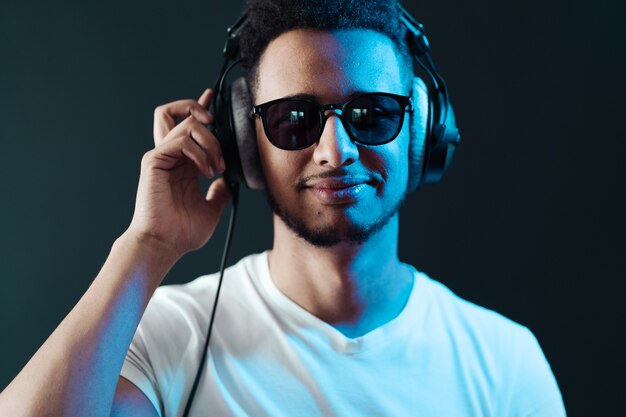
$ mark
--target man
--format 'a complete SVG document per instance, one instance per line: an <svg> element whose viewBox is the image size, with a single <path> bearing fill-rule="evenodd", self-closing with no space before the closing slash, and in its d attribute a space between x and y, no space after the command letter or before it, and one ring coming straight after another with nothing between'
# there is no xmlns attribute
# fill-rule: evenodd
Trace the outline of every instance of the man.
<svg viewBox="0 0 626 417"><path fill-rule="evenodd" d="M248 33L243 33L242 53L253 100L258 151L269 198L274 210L274 244L270 251L245 258L227 271L209 349L189 415L248 416L417 416L564 416L559 390L536 340L527 329L464 300L397 258L398 210L416 174L409 165L409 151L423 148L426 92L413 79L396 1L365 2L260 0L250 3ZM183 416L198 369L217 284L215 275L202 277L184 286L158 287L168 270L187 252L202 247L211 236L230 195L223 179L214 181L205 197L199 193L198 174L211 178L226 169L217 138L204 126L215 121L207 109L214 93L207 89L198 100L181 100L161 106L155 111L155 148L144 155L134 217L127 231L116 241L104 267L86 294L0 397L0 414L15 416ZM311 108L339 103L354 114L344 117L341 106L323 110L319 130L291 130ZM360 125L360 117L364 110L380 113ZM287 103L288 112L276 112L276 103Z"/></svg>

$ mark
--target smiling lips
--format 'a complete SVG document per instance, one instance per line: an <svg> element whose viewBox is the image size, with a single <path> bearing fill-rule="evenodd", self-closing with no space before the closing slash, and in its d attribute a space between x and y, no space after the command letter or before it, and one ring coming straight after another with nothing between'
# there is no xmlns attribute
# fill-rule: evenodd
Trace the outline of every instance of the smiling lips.
<svg viewBox="0 0 626 417"><path fill-rule="evenodd" d="M356 202L358 196L366 187L371 186L369 177L360 179L354 178L346 179L326 179L306 185L306 189L313 193L323 204L347 204Z"/></svg>

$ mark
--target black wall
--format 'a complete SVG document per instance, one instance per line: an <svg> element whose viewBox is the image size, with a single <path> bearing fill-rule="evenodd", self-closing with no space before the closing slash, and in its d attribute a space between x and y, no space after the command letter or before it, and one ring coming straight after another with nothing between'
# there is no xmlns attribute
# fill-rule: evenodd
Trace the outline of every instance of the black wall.
<svg viewBox="0 0 626 417"><path fill-rule="evenodd" d="M401 257L468 299L495 310L531 328L539 340L559 382L570 416L613 416L622 415L624 360L624 193L623 178L625 95L625 3L619 0L573 1L472 1L444 0L404 4L427 27L435 60L448 83L464 138L445 182L412 194L402 212ZM0 6L0 385L6 386L78 300L97 273L116 237L124 231L132 215L141 155L152 146L152 114L155 106L175 99L195 97L213 83L219 69L226 26L236 19L242 0L217 7L208 2L146 2L144 7L119 1L95 2L72 1L43 3L30 0ZM271 217L261 193L244 193L230 263L253 251L262 251L271 244ZM207 247L182 259L164 283L181 283L217 269L226 229L223 224Z"/></svg>

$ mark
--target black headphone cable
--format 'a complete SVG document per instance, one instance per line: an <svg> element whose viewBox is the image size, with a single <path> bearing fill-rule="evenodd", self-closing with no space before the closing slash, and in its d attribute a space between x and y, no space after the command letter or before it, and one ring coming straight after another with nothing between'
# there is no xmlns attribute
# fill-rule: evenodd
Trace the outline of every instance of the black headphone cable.
<svg viewBox="0 0 626 417"><path fill-rule="evenodd" d="M225 267L230 249L232 234L233 234L237 211L239 194L239 184L236 182L228 182L228 186L232 194L232 206L230 216L228 229L222 256L218 283L208 327L207 334L203 348L203 352L194 381L192 388L185 407L183 417L188 417L191 405L196 392L208 353L208 349L214 321L223 279Z"/></svg>

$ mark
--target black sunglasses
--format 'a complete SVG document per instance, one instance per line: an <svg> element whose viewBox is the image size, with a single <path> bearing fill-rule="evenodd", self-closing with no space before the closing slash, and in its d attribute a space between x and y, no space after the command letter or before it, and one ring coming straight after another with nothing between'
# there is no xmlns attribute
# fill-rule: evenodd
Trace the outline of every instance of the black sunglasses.
<svg viewBox="0 0 626 417"><path fill-rule="evenodd" d="M351 99L342 104L333 104L321 105L311 100L296 98L284 98L271 101L253 107L250 117L260 116L265 134L273 145L284 150L298 150L306 148L314 144L320 139L327 119L330 115L326 115L327 110L341 110L340 118L347 133L354 142L366 145L381 145L389 142L396 138L401 130L406 109L411 109L411 102L410 97L387 93L374 92L362 94Z"/></svg>

